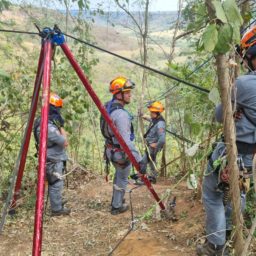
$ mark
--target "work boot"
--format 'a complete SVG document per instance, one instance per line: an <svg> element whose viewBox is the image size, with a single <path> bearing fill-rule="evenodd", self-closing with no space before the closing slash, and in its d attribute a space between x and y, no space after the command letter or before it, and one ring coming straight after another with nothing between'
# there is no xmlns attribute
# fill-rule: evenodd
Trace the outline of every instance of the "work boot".
<svg viewBox="0 0 256 256"><path fill-rule="evenodd" d="M220 246L214 246L216 245L209 243L211 242L206 241L203 245L197 245L196 251L198 256L229 256L228 250L224 245Z"/></svg>
<svg viewBox="0 0 256 256"><path fill-rule="evenodd" d="M122 204L125 204L126 200L124 197L122 200ZM113 200L112 198L111 204L108 206L111 207L112 210L112 206Z"/></svg>
<svg viewBox="0 0 256 256"><path fill-rule="evenodd" d="M68 215L71 213L71 210L67 208L62 207L62 209L58 211L53 211L51 212L51 216L55 216Z"/></svg>
<svg viewBox="0 0 256 256"><path fill-rule="evenodd" d="M117 215L123 213L129 209L129 206L128 205L124 203L121 207L117 208L113 207L111 209L111 214L113 215Z"/></svg>
<svg viewBox="0 0 256 256"><path fill-rule="evenodd" d="M69 201L67 199L63 199L65 200L62 200L62 207Z"/></svg>

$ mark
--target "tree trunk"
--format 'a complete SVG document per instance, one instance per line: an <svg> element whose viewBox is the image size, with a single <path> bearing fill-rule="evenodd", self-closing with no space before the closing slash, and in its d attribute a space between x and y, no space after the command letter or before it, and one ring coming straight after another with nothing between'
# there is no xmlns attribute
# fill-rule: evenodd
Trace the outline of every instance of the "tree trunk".
<svg viewBox="0 0 256 256"><path fill-rule="evenodd" d="M240 188L239 190L239 170L237 164L237 153L236 142L235 129L233 117L233 113L231 101L231 86L230 82L228 64L228 60L226 56L222 54L218 54L216 57L216 61L218 76L218 80L221 94L221 98L223 109L223 118L224 132L225 142L227 150L227 156L230 179L231 198L233 213L233 222L235 226L234 243L235 255L239 256L242 252L244 243L243 234L243 217L241 213Z"/></svg>
<svg viewBox="0 0 256 256"><path fill-rule="evenodd" d="M177 20L175 25L175 29L173 35L173 37L170 49L170 54L168 59L168 63L171 64L173 59L173 55L175 50L176 39L178 31L180 25L182 10L183 0L179 0L179 5L178 3L179 8L178 11Z"/></svg>
<svg viewBox="0 0 256 256"><path fill-rule="evenodd" d="M144 65L147 65L148 55L147 43L148 31L148 24L149 6L149 0L146 0L145 4L144 19L144 29L140 31L145 31L141 33L141 40L142 44L141 48L141 58ZM144 103L145 90L147 86L147 72L144 68L143 70L142 79L142 84L140 101L139 106L140 113L143 113ZM139 121L140 123L141 133L144 134L144 126L142 117L140 115Z"/></svg>
<svg viewBox="0 0 256 256"><path fill-rule="evenodd" d="M163 177L167 177L167 173L166 160L166 142L163 148L161 163L160 176ZM168 95L165 99L165 120L167 124L168 120L168 116L169 112L168 114L169 106L169 100Z"/></svg>
<svg viewBox="0 0 256 256"><path fill-rule="evenodd" d="M235 227L234 240L235 255L240 256L242 252L244 243L243 234L243 217L241 211L240 191L239 186L239 172L237 164L237 153L236 142L235 127L233 117L233 113L231 101L231 86L232 84L229 75L228 58L223 54L218 54L215 56L216 60L218 80L221 96L221 100L223 108L223 121L225 142L227 150L227 156L228 166L230 178L229 177L230 186L233 217L233 223ZM209 16L211 20L215 20L215 10L212 3L213 0L205 0Z"/></svg>

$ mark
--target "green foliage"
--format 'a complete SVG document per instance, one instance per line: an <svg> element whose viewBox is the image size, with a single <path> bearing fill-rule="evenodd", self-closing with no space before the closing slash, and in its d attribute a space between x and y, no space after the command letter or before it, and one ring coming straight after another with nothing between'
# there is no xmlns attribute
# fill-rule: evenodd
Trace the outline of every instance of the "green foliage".
<svg viewBox="0 0 256 256"><path fill-rule="evenodd" d="M228 23L230 23L232 25L237 25L239 28L242 25L243 21L242 17L241 16L240 12L236 3L235 0L227 0L223 1L222 5L225 12L226 18L227 16Z"/></svg>
<svg viewBox="0 0 256 256"><path fill-rule="evenodd" d="M214 50L216 45L218 41L218 32L216 24L211 24L207 26L202 36L202 43L205 50L211 52Z"/></svg>
<svg viewBox="0 0 256 256"><path fill-rule="evenodd" d="M215 9L216 20L210 21L211 23L205 30L202 39L202 43L205 50L210 52L214 51L214 53L225 53L229 51L232 45L239 43L240 39L240 28L243 22L243 20L241 16L235 0L231 0L219 1L216 0L212 2Z"/></svg>
<svg viewBox="0 0 256 256"><path fill-rule="evenodd" d="M1 0L0 3L0 12L2 12L4 10L9 8L11 4L10 2L5 0Z"/></svg>
<svg viewBox="0 0 256 256"><path fill-rule="evenodd" d="M219 25L218 37L218 41L215 47L214 52L221 53L225 53L229 51L231 46L230 42L232 42L232 35L233 37L232 30L232 26L229 24L225 24L220 26Z"/></svg>
<svg viewBox="0 0 256 256"><path fill-rule="evenodd" d="M3 61L0 71L0 156L2 161L0 163L0 200L4 198L9 185L9 180L12 174L20 147L20 143L22 139L30 105L40 48L40 44L38 40L34 41L23 36L19 36L7 34L1 37L0 53ZM64 99L64 107L62 111L66 122L65 128L69 133L69 147L68 152L70 157L92 169L100 170L101 163L95 155L98 150L95 146L95 135L93 132L97 128L92 128L92 123L88 117L89 102L87 93L78 77L71 67L68 61L58 49L57 50L54 59L51 90L60 94ZM94 56L93 51L87 47L81 44L74 44L70 40L69 45L81 66L86 74L91 77L92 67L97 64L97 60ZM37 173L36 168L38 159L34 158L35 150L33 146L34 142L32 136L29 153L27 158L26 169L24 173L23 185L30 194L35 192L33 186L30 190L31 184L34 186ZM70 29L75 34L77 33L81 38L90 40L90 25L86 20L78 18L70 24ZM23 9L31 14L29 24L33 20L39 21L40 25L45 23L48 27L51 20L55 19L54 14L47 20L49 10L43 9L41 14L33 7L27 7ZM17 24L9 23L5 25L10 29L17 28ZM36 44L28 48L25 46L27 42ZM92 152L95 156L94 162L91 159ZM98 113L91 111L97 119ZM38 108L38 116L40 113L40 102ZM83 8L90 8L86 4ZM26 28L26 23L22 25ZM45 11L47 15L43 15Z"/></svg>
<svg viewBox="0 0 256 256"><path fill-rule="evenodd" d="M221 2L217 0L216 0L212 2L215 8L216 14L216 18L220 20L222 23L226 23L228 22L227 19L226 15Z"/></svg>
<svg viewBox="0 0 256 256"><path fill-rule="evenodd" d="M207 18L207 11L206 7L205 2L204 0L188 0L187 3L187 4L183 11L182 10L183 17L187 24L186 29L189 30L195 30L195 32L199 31L201 28L205 26Z"/></svg>
<svg viewBox="0 0 256 256"><path fill-rule="evenodd" d="M187 5L183 12L185 19L188 23L186 29L189 30L193 29L195 33L201 30L205 26L202 36L199 40L198 45L198 50L204 50L216 54L221 53L223 54L227 52L231 49L232 45L239 43L240 39L240 28L243 22L240 12L235 1L236 0L223 0L225 1L216 0L212 1L213 6L214 10L215 16L212 20L209 19L207 14L206 5L204 1L199 1L187 0Z"/></svg>
<svg viewBox="0 0 256 256"><path fill-rule="evenodd" d="M255 212L256 208L255 201L255 195L254 191L253 184L251 184L251 188L247 194L246 197L246 205L244 215L245 223L247 228L250 228L255 217ZM254 234L254 238L256 235L256 231Z"/></svg>
<svg viewBox="0 0 256 256"><path fill-rule="evenodd" d="M220 97L219 92L217 88L213 88L210 92L208 96L209 100L211 100L215 105L216 107L220 102Z"/></svg>

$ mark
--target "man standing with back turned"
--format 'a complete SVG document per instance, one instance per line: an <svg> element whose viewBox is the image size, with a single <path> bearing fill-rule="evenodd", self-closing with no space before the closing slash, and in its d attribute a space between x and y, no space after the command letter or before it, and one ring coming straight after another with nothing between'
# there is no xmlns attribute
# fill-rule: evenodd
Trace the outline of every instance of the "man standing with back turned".
<svg viewBox="0 0 256 256"><path fill-rule="evenodd" d="M205 244L197 247L197 255L202 256L212 256L229 255L228 249L225 250L226 236L230 234L232 228L231 217L231 208L229 202L225 202L228 197L226 197L226 192L229 188L228 179L228 173L233 171L225 169L225 165L216 166L217 160L224 159L226 154L225 137L223 141L218 142L209 159L206 173L203 182L203 202L206 213L206 234L207 240ZM238 153L238 166L241 172L240 176L243 181L245 178L244 173L249 173L252 169L252 160L256 150L256 62L256 27L254 27L245 33L241 41L240 53L243 58L245 66L250 70L246 75L239 76L236 81L233 90L233 103L236 103L235 113L236 141ZM216 118L218 122L223 122L222 104L216 107ZM241 205L243 210L245 206L245 189L241 185Z"/></svg>
<svg viewBox="0 0 256 256"><path fill-rule="evenodd" d="M51 207L51 215L54 216L65 215L69 215L71 210L64 207L65 202L64 202L62 197L63 183L63 179L60 177L63 175L64 165L67 159L66 148L68 146L66 133L63 127L64 125L64 121L60 113L60 111L63 105L63 101L56 93L51 93L49 103L48 130L47 151L46 173L48 184L48 188ZM36 143L38 149L40 134L40 118L37 118L34 124L34 135Z"/></svg>

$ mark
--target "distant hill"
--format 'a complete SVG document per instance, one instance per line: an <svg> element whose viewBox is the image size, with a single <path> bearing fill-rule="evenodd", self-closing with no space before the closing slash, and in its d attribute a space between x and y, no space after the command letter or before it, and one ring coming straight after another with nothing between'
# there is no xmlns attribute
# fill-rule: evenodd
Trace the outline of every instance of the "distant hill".
<svg viewBox="0 0 256 256"><path fill-rule="evenodd" d="M84 15L85 19L90 19L94 21L97 25L102 26L106 26L113 23L116 25L127 25L127 26L131 25L131 21L126 13L122 12L106 12L102 14L95 12L89 12L91 13L86 12ZM177 17L177 12L175 11L169 11L163 12L157 11L159 12L150 12L149 15L149 27L151 31L160 31L170 29L175 21ZM79 12L78 10L72 10L71 13L72 15L77 16ZM132 12L133 15L138 17L139 13L140 12Z"/></svg>

